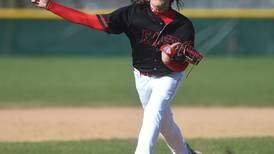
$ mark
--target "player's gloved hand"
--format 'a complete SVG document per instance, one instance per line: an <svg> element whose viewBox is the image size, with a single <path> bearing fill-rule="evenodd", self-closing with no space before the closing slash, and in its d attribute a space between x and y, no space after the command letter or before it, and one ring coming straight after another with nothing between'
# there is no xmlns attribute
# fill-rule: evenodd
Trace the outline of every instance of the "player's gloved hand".
<svg viewBox="0 0 274 154"><path fill-rule="evenodd" d="M192 44L188 43L183 43L177 42L170 45L168 44L161 46L160 50L162 53L162 60L165 64L166 63L170 61L180 59L189 63L196 65L198 65L201 60L203 59L203 55L195 49L194 48Z"/></svg>
<svg viewBox="0 0 274 154"><path fill-rule="evenodd" d="M31 1L35 6L46 9L50 0L31 0Z"/></svg>

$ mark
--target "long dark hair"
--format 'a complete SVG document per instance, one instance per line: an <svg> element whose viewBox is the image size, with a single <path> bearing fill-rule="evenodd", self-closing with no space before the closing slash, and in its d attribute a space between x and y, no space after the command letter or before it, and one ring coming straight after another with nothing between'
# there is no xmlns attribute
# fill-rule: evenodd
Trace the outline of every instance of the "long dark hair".
<svg viewBox="0 0 274 154"><path fill-rule="evenodd" d="M179 9L183 6L183 0L170 0L170 5L172 5L172 3L176 3L175 4L178 10ZM149 1L151 0L131 0L132 3L137 4L149 4Z"/></svg>

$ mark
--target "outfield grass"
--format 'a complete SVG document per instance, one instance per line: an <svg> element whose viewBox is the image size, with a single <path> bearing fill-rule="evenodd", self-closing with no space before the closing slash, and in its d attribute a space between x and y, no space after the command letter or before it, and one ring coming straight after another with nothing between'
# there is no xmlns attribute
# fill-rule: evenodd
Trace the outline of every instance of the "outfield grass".
<svg viewBox="0 0 274 154"><path fill-rule="evenodd" d="M128 57L120 58L0 58L0 106L69 106L104 105L139 105L134 83L134 79L131 66L131 59ZM178 105L227 106L274 106L274 70L274 59L270 58L240 58L236 59L230 58L206 58L199 66L195 68L179 90L173 104Z"/></svg>
<svg viewBox="0 0 274 154"><path fill-rule="evenodd" d="M136 142L135 140L93 140L89 141L80 141L58 142L51 142L29 143L0 143L0 153L7 154L130 154L134 153ZM240 138L238 139L198 139L190 140L189 142L193 148L199 149L204 154L274 154L274 138ZM161 139L156 146L155 154L168 154L170 153L164 142Z"/></svg>

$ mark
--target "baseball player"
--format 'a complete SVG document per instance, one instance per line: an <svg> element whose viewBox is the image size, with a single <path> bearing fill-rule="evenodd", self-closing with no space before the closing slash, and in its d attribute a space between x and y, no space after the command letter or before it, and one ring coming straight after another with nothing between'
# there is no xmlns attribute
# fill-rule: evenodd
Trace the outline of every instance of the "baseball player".
<svg viewBox="0 0 274 154"><path fill-rule="evenodd" d="M160 133L162 134L172 154L195 154L199 153L190 148L182 136L180 130L174 121L170 106L171 101L179 85L184 77L184 72L189 64L197 65L203 57L199 52L194 49L194 28L190 20L176 11L171 7L173 3L180 4L182 0L134 0L131 5L120 8L108 14L88 14L66 7L51 0L30 0L37 6L46 9L67 20L73 23L84 25L96 30L103 31L110 34L119 34L124 33L129 38L132 50L133 71L135 78L136 87L144 112L142 126L139 134L137 147L134 154L152 154L154 146Z"/></svg>

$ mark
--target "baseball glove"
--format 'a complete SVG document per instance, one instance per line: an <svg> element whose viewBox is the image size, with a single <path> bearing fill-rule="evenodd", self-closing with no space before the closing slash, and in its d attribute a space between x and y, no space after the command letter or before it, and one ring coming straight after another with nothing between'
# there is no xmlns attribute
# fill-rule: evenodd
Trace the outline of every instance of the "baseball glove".
<svg viewBox="0 0 274 154"><path fill-rule="evenodd" d="M201 53L194 49L193 44L194 43L188 42L183 43L179 42L178 42L171 44L167 44L160 47L160 49L162 56L162 60L165 65L170 69L177 72L183 71L187 66L189 64L198 65L203 58L203 56Z"/></svg>

